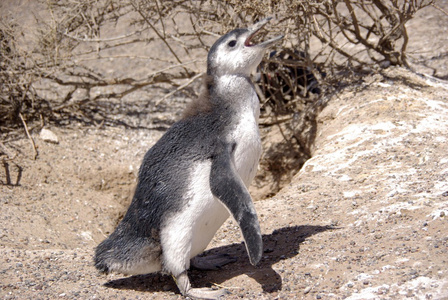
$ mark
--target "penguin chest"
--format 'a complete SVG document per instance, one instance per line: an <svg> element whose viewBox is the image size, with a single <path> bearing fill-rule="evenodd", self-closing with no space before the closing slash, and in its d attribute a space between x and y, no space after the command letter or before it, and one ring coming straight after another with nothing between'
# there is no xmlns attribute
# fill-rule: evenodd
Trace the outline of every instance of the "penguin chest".
<svg viewBox="0 0 448 300"><path fill-rule="evenodd" d="M258 166L259 160L261 153L261 141L258 126L258 111L250 110L241 114L239 118L235 129L230 138L236 143L236 147L234 155L234 160L237 171L247 188L249 186L255 176Z"/></svg>
<svg viewBox="0 0 448 300"><path fill-rule="evenodd" d="M192 234L191 257L193 257L202 252L207 246L217 231L229 216L229 212L221 202L214 197L210 189L210 185L209 178L211 170L211 162L203 162L196 167L194 171L195 176L193 177L196 179L191 185L192 188L190 196L191 202L191 207L195 212L195 217L192 226Z"/></svg>
<svg viewBox="0 0 448 300"><path fill-rule="evenodd" d="M211 161L203 161L192 168L191 178L186 196L188 204L182 216L178 216L175 222L188 223L175 227L180 227L189 228L190 234L183 237L178 237L178 241L183 239L186 243L191 245L190 251L190 258L202 253L212 239L216 232L230 215L228 210L219 200L215 198L211 191L210 184ZM253 179L256 173L261 152L261 142L258 127L257 115L254 115L253 110L250 110L240 116L236 125L230 136L230 140L236 143L234 155L234 161L236 169L247 188Z"/></svg>
<svg viewBox="0 0 448 300"><path fill-rule="evenodd" d="M188 259L200 254L207 246L216 232L229 216L229 213L222 203L217 200L211 192L209 179L211 170L211 161L204 161L193 166L185 196L185 205L181 211L173 214L167 220L162 229L162 245L164 249L165 256L172 257L180 257L187 254Z"/></svg>

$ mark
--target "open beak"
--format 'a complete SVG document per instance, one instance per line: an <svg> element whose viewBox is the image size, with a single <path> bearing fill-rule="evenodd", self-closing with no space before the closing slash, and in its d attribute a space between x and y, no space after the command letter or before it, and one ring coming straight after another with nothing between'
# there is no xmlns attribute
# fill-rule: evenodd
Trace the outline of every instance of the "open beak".
<svg viewBox="0 0 448 300"><path fill-rule="evenodd" d="M280 40L284 37L283 35L277 36L273 38L258 44L252 44L251 40L272 18L273 17L268 17L256 23L248 28L249 31L249 35L246 40L244 44L247 47L252 47L254 46L266 48L273 44L274 43Z"/></svg>

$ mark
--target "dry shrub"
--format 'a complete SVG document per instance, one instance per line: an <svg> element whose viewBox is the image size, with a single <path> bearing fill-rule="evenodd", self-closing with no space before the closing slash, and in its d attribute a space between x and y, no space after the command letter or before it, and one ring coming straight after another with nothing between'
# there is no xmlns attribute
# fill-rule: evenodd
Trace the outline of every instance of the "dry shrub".
<svg viewBox="0 0 448 300"><path fill-rule="evenodd" d="M10 83L2 91L3 106L6 98L11 98L8 119L13 120L21 110L16 102L22 102L22 98L37 98L40 94L31 88L37 80L46 79L66 92L48 105L49 113L100 99L121 98L145 87L164 84L178 91L184 88L203 71L205 54L216 37L236 27L245 26L267 16L273 16L277 19L268 28L270 33L287 35L281 48L288 52L288 60L276 55L266 59L264 72L279 75L270 82L268 97L286 85L291 93L280 92L281 101L308 97L310 89L306 77L312 75L313 85L324 85L336 77L340 71L355 67L369 67L393 65L407 65L406 49L408 40L405 23L420 9L432 4L433 0L411 1L382 0L368 1L226 1L212 0L204 1L182 0L159 1L147 0L65 0L61 1L42 1L42 7L46 7L46 15L36 17L35 44L30 48L17 47L15 37L27 30L4 19L0 28L2 62L1 77L3 82ZM132 59L152 61L152 72L133 72L111 73L99 67L91 67L93 60L100 63L115 59L113 66L121 65ZM72 101L79 90L86 91L86 98ZM137 47L148 49L140 56L131 51ZM302 72L301 79L291 78L291 70ZM284 111L284 106L277 97L271 99ZM294 106L289 104L287 111L295 111ZM152 52L151 48L160 49Z"/></svg>
<svg viewBox="0 0 448 300"><path fill-rule="evenodd" d="M88 124L133 125L116 116L132 106L136 111L147 110L151 112L167 110L174 103L166 101L179 91L194 97L197 91L189 86L197 82L204 71L206 53L217 36L237 27L243 27L267 16L274 16L275 20L267 26L266 35L284 34L285 38L280 51L267 56L260 69L258 91L263 105L261 125L266 128L277 126L276 130L267 131L265 138L277 130L284 138L277 143L269 145L262 167L265 171L261 182L276 182L269 188L274 192L282 186L311 154L311 147L316 130L315 117L325 104L329 90L342 82L349 82L358 69L368 70L393 65L409 66L406 52L408 41L406 24L417 11L433 3L429 0L294 1L278 0L230 1L214 0L63 0L39 2L45 13L35 17L35 25L32 31L35 43L24 48L16 38L27 30L3 17L0 27L1 52L0 71L0 111L1 131L6 132L19 124L19 116L24 116L22 123L39 118L46 122L62 123L77 120ZM165 91L165 96L160 97L160 91ZM153 96L156 88L158 97Z"/></svg>
<svg viewBox="0 0 448 300"><path fill-rule="evenodd" d="M18 25L13 23L7 24L0 22L0 33L0 99L0 130L7 130L10 126L14 127L21 122L19 116L22 110L26 110L32 113L36 109L35 105L36 97L33 90L32 83L34 80L35 73L29 65L27 59L27 54L17 44L16 40Z"/></svg>

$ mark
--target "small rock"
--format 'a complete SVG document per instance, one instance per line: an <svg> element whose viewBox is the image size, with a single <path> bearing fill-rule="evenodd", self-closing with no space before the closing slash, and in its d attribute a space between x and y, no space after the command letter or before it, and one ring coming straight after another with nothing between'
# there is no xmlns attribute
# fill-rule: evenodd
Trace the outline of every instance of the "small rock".
<svg viewBox="0 0 448 300"><path fill-rule="evenodd" d="M309 293L311 291L311 287L309 286L305 288L303 292L305 294Z"/></svg>
<svg viewBox="0 0 448 300"><path fill-rule="evenodd" d="M378 233L374 235L375 239L381 239L382 238L382 234L380 233Z"/></svg>
<svg viewBox="0 0 448 300"><path fill-rule="evenodd" d="M40 133L40 137L43 141L51 143L58 144L59 142L58 137L51 131L47 129L43 128Z"/></svg>

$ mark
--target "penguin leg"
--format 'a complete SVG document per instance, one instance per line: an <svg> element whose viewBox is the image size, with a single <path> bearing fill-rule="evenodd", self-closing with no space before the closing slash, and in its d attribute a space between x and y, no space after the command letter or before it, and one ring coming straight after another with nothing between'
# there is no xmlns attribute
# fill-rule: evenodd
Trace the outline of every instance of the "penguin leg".
<svg viewBox="0 0 448 300"><path fill-rule="evenodd" d="M236 262L238 258L228 255L230 254L211 254L213 255L201 256L197 256L192 259L191 260L191 264L190 264L193 268L201 270L218 270L222 268L224 266L230 263Z"/></svg>
<svg viewBox="0 0 448 300"><path fill-rule="evenodd" d="M214 290L210 288L192 288L186 271L175 277L176 283L182 295L196 299L209 299L214 300L218 299L222 296L228 294L228 291L224 289Z"/></svg>

